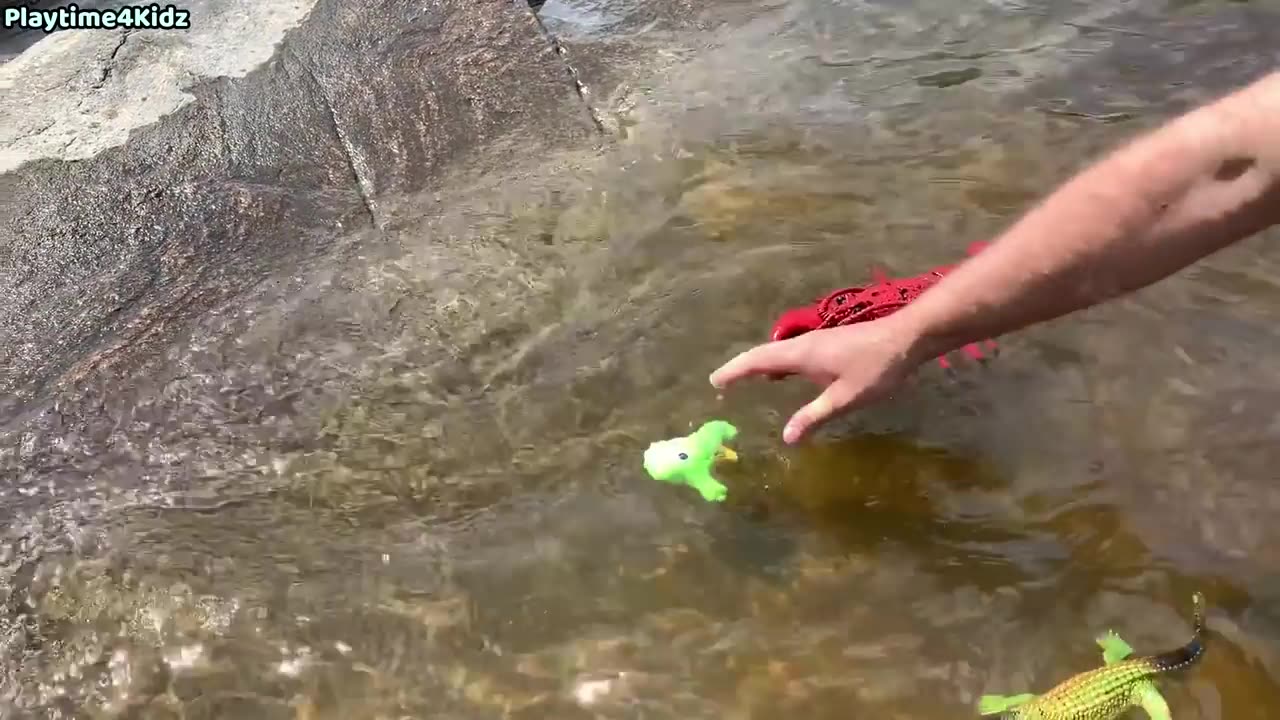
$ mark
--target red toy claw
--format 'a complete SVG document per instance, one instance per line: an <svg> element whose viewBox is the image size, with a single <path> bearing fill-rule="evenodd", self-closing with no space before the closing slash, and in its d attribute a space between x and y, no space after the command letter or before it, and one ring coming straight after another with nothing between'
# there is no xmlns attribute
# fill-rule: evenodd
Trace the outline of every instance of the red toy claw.
<svg viewBox="0 0 1280 720"><path fill-rule="evenodd" d="M864 287L851 287L835 290L811 305L785 311L773 326L770 340L777 341L787 339L815 330L853 324L881 318L893 313L917 298L954 268L956 264L937 267L916 277L889 279L879 268L873 268L873 283ZM977 343L964 346L963 352L977 361L985 358ZM988 243L974 242L968 249L968 254L973 255L982 250ZM950 368L949 362L945 356L937 359L942 368ZM993 340L983 342L993 352L997 346Z"/></svg>

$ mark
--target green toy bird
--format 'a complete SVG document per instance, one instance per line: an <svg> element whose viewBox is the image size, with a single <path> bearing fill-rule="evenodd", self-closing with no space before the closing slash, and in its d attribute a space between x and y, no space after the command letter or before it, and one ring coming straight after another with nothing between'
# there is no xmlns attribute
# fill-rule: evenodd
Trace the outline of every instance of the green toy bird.
<svg viewBox="0 0 1280 720"><path fill-rule="evenodd" d="M708 502L722 502L727 496L727 487L712 477L711 470L717 460L737 461L737 454L724 444L737 436L738 429L724 420L712 420L705 423L696 431L690 435L651 443L644 453L643 465L645 469L653 479L663 482L694 487Z"/></svg>

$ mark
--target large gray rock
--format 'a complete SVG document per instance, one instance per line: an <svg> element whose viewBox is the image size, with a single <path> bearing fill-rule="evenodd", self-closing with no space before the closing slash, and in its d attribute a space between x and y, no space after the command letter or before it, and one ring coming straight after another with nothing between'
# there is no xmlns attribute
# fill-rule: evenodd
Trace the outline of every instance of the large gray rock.
<svg viewBox="0 0 1280 720"><path fill-rule="evenodd" d="M365 228L380 232L394 215L395 198L428 189L445 169L505 139L504 147L543 147L589 139L597 131L564 64L528 6L508 0L444 0L427 4L406 0L255 3L192 2L192 31L61 31L41 39L0 68L0 254L0 394L23 402L57 378L73 383L82 373L159 345L189 318L208 311L268 273L323 251L336 238Z"/></svg>

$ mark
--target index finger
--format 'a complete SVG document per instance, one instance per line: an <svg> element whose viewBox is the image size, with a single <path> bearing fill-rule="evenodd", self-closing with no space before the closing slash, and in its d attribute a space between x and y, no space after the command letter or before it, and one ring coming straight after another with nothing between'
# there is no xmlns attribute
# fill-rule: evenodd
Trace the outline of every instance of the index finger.
<svg viewBox="0 0 1280 720"><path fill-rule="evenodd" d="M763 343L740 353L711 373L709 380L713 387L720 389L749 376L762 374L777 375L791 374L794 370L791 366L793 340Z"/></svg>

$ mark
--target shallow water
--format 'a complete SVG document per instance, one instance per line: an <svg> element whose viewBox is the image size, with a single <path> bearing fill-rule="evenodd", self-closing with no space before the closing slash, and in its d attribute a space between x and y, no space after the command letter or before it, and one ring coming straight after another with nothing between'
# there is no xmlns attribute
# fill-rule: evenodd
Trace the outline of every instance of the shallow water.
<svg viewBox="0 0 1280 720"><path fill-rule="evenodd" d="M523 185L492 178L454 192L467 201L442 217L406 215L397 229L400 251L375 250L356 237L331 263L282 277L235 311L211 318L148 376L97 384L9 427L2 448L0 576L0 717L649 717L967 718L979 693L1036 691L1101 662L1091 637L1113 627L1142 652L1168 649L1189 639L1189 593L1199 588L1210 600L1211 649L1202 664L1163 685L1178 720L1272 718L1280 705L1280 489L1275 480L1280 294L1277 254L1259 237L1128 300L1004 339L997 360L947 376L932 365L896 400L837 424L813 442L788 450L778 441L782 420L813 393L798 382L750 384L718 398L705 375L733 353L765 337L778 311L866 277L873 263L903 275L958 258L970 241L991 236L1088 157L1269 63L1268 19L1228 3L954 3L716 3L729 25L682 35L672 17L632 4L548 2L548 26L584 45L604 31L658 33L651 72L608 94L628 138L596 165L553 166ZM648 480L638 462L644 445L713 417L730 418L742 431L723 506Z"/></svg>

